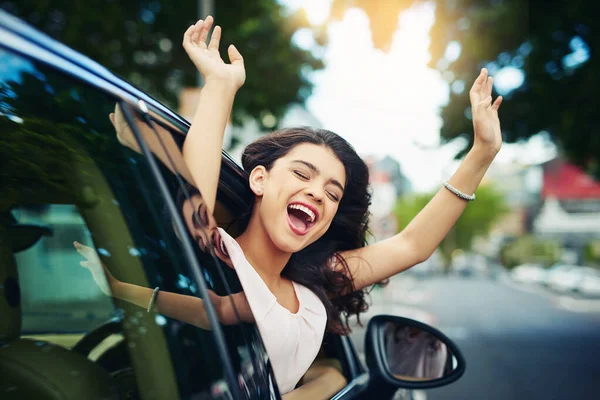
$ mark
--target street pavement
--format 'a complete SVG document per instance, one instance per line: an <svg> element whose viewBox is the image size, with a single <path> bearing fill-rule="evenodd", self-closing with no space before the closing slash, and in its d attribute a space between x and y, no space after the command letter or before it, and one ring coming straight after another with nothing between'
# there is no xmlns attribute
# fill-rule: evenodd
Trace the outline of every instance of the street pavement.
<svg viewBox="0 0 600 400"><path fill-rule="evenodd" d="M467 362L466 372L461 379L445 387L418 392L419 399L451 400L458 399L600 399L600 299L586 299L555 294L543 288L513 284L508 278L493 279L480 277L441 276L423 280L402 274L392 280L386 288L372 293L373 304L363 321L376 314L393 314L420 320L438 328L458 344ZM365 328L354 328L352 337L358 351L363 352Z"/></svg>

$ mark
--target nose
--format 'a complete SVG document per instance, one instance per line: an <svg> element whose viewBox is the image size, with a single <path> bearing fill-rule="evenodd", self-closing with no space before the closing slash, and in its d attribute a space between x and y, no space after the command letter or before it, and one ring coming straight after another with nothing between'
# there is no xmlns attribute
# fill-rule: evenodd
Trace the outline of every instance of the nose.
<svg viewBox="0 0 600 400"><path fill-rule="evenodd" d="M319 204L321 204L322 203L324 194L322 189L317 188L313 185L309 187L308 187L306 191L306 194L312 199Z"/></svg>

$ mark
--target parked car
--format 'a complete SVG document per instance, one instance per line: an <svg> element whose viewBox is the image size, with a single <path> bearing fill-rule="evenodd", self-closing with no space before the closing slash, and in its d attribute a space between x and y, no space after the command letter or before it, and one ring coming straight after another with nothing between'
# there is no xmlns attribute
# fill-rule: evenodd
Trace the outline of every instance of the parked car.
<svg viewBox="0 0 600 400"><path fill-rule="evenodd" d="M564 290L564 286L562 282L569 279L568 274L571 270L578 267L577 265L563 264L556 264L549 269L547 274L543 282L544 285L550 288L560 291Z"/></svg>
<svg viewBox="0 0 600 400"><path fill-rule="evenodd" d="M555 286L558 290L572 292L578 292L581 290L583 283L590 280L594 278L598 278L598 270L590 267L583 266L579 266L568 271L565 277L561 282L556 284Z"/></svg>
<svg viewBox="0 0 600 400"><path fill-rule="evenodd" d="M600 297L600 270L593 268L588 269L583 278L579 283L576 289L576 291L586 296L593 297Z"/></svg>
<svg viewBox="0 0 600 400"><path fill-rule="evenodd" d="M220 324L212 308L208 288L222 296L242 291L236 273L200 247L187 231L178 196L186 195L186 172L180 150L189 124L177 114L92 61L44 35L5 12L0 12L0 215L0 398L5 400L28 399L280 399L279 393L261 337L254 323ZM395 316L375 316L368 324L365 347L366 367L348 336L326 334L318 360L325 359L345 376L347 384L333 399L391 398L400 388L424 389L448 384L460 378L466 366L457 346L440 332L424 324ZM93 247L118 280L204 299L211 327L208 331L107 296L80 263L73 241ZM402 365L402 353L390 352L389 332L403 329L432 338L444 361L439 375L425 376L395 371L393 365ZM217 223L235 235L235 220L249 205L249 191L241 168L224 152L215 215ZM130 136L117 135L108 116L117 105L123 112Z"/></svg>
<svg viewBox="0 0 600 400"><path fill-rule="evenodd" d="M543 283L546 279L547 273L548 272L543 266L536 264L523 264L513 268L510 273L511 278L515 281L520 283L527 284L539 284Z"/></svg>

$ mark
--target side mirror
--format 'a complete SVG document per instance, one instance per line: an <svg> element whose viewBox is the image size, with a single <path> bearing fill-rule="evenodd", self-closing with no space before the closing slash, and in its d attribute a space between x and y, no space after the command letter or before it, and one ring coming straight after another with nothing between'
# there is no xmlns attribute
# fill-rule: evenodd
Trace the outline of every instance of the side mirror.
<svg viewBox="0 0 600 400"><path fill-rule="evenodd" d="M392 394L397 388L418 389L432 388L446 385L459 379L465 371L466 363L456 344L435 328L423 323L406 318L388 315L379 315L372 318L369 322L365 339L365 352L369 373L372 378L370 384L380 387L378 392L387 391Z"/></svg>

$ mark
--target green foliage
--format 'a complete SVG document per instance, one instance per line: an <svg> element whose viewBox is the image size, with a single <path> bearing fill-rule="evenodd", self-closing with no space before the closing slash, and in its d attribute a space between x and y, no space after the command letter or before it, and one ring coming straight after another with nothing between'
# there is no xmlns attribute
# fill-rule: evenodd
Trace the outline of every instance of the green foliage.
<svg viewBox="0 0 600 400"><path fill-rule="evenodd" d="M593 88L600 87L600 58L593 50L600 48L597 19L600 3L587 0L499 0L491 1L469 0L436 0L435 22L431 30L430 66L439 69L450 85L463 86L464 90L451 91L449 104L442 109L443 126L440 134L448 141L462 135L472 141L472 123L466 116L469 112L468 93L470 86L482 67L488 67L493 75L502 68L510 66L520 69L525 75L524 84L507 95L500 111L504 138L508 143L524 140L542 131L548 132L570 161L584 168L590 174L600 177L600 124L597 117L600 101ZM361 7L370 17L374 43L378 48L387 49L398 22L397 10L404 10L421 0L334 0L335 17L341 15L342 11L350 7ZM446 49L451 42L460 43L461 53L457 60L450 62L445 58ZM569 65L577 47L581 63ZM587 47L589 60L584 60Z"/></svg>
<svg viewBox="0 0 600 400"><path fill-rule="evenodd" d="M492 227L508 210L504 197L489 185L481 185L476 192L476 200L469 204L454 226L440 244L439 248L448 262L451 256L455 249L470 250L474 237L487 235ZM417 194L400 198L396 205L394 210L400 229L404 229L417 214L424 208L435 194Z"/></svg>
<svg viewBox="0 0 600 400"><path fill-rule="evenodd" d="M588 243L584 248L583 256L583 260L586 265L595 265L600 266L600 240L596 240L598 241L593 241Z"/></svg>
<svg viewBox="0 0 600 400"><path fill-rule="evenodd" d="M530 235L524 235L504 245L500 251L500 258L502 263L506 268L511 269L518 265L529 263L540 264L548 267L554 264L560 260L561 250L561 246L557 241L540 239Z"/></svg>
<svg viewBox="0 0 600 400"><path fill-rule="evenodd" d="M178 94L183 86L197 86L197 72L181 46L184 30L198 19L197 1L175 2L156 0L137 0L127 1L105 0L57 0L51 1L20 0L2 2L2 8L26 21L42 31L98 62L113 72L176 109ZM244 88L238 93L233 111L233 119L235 123L248 116L261 121L261 115L273 114L278 120L291 103L303 103L312 91L312 84L305 78L305 71L323 68L322 61L309 51L300 49L291 44L291 38L298 29L309 26L305 14L287 15L284 8L276 1L264 0L215 1L216 22L223 27L222 50L234 42L245 58L247 78ZM317 39L323 42L322 34ZM315 36L319 33L315 27ZM228 58L225 50L223 56Z"/></svg>

